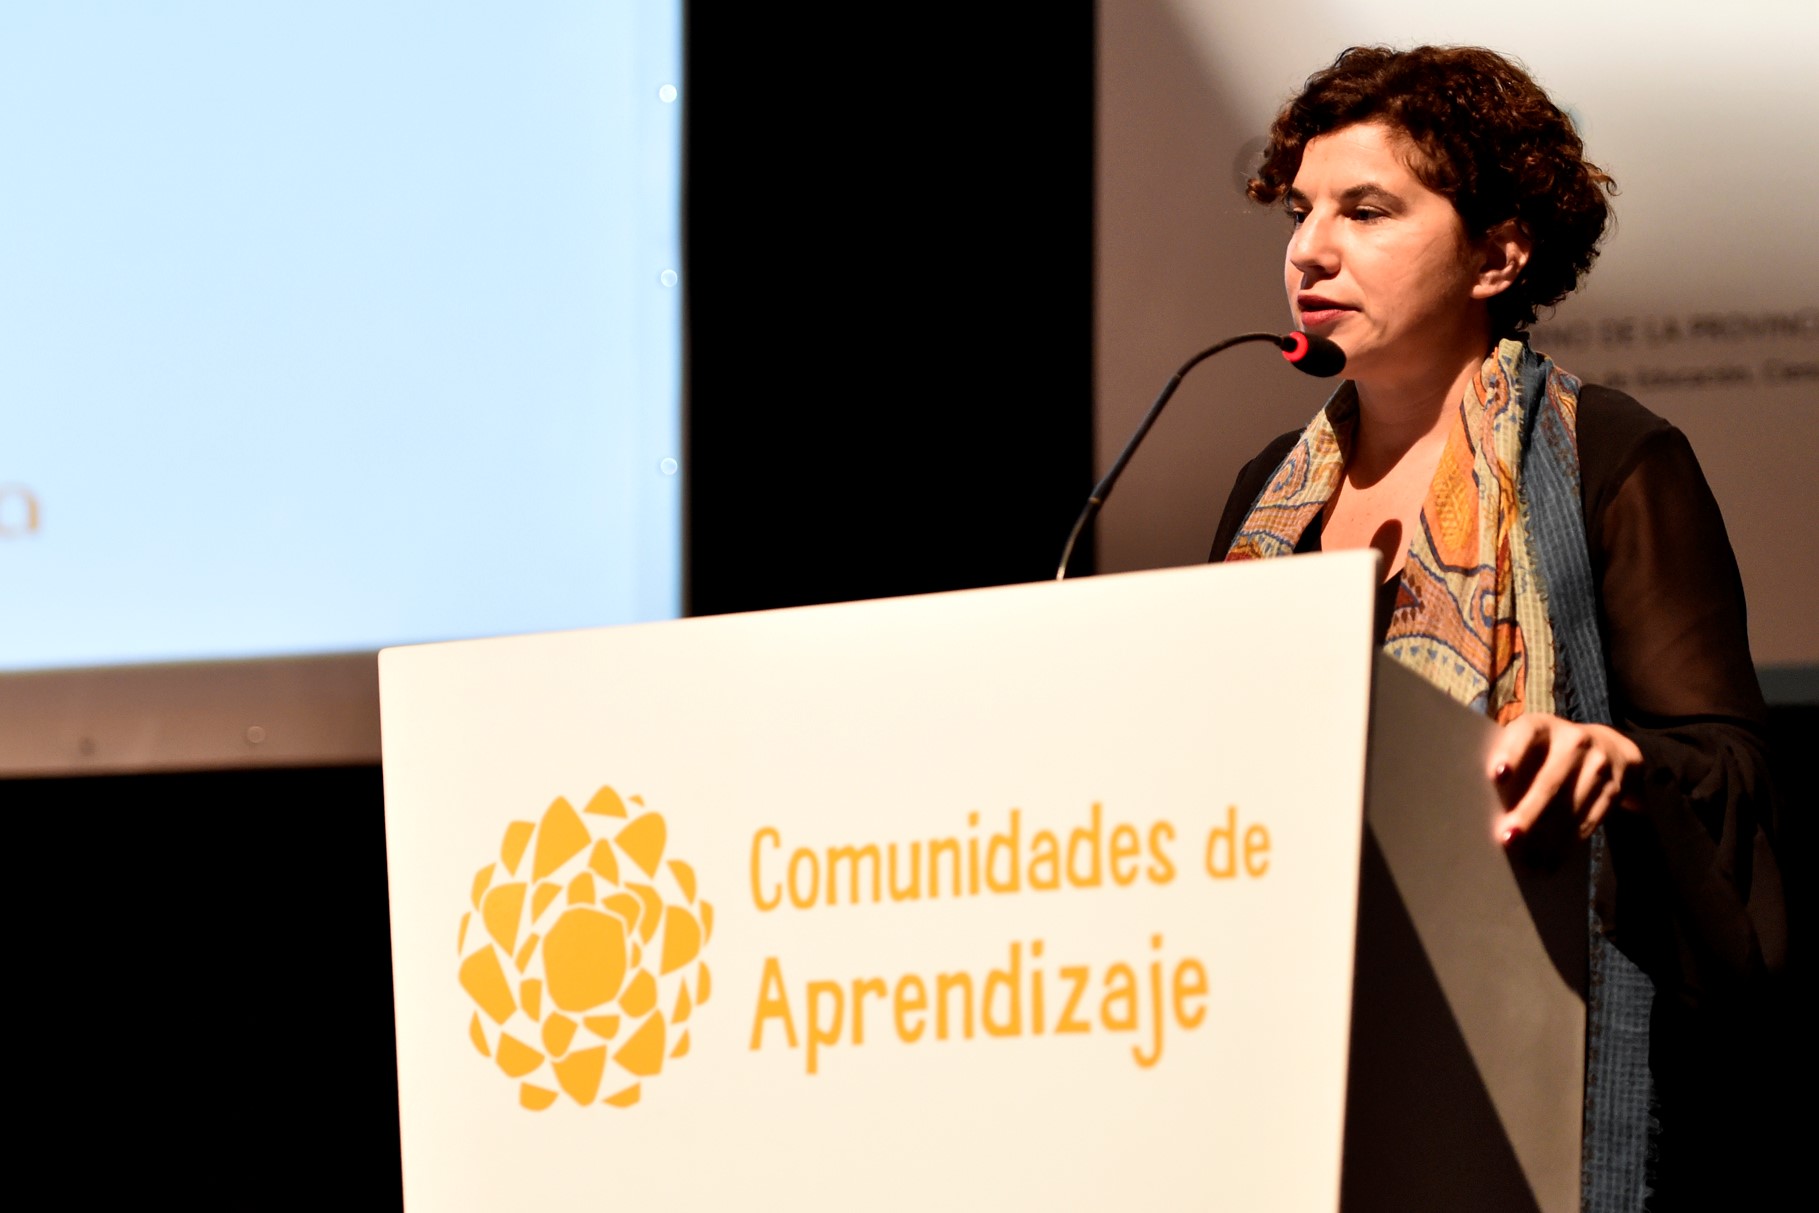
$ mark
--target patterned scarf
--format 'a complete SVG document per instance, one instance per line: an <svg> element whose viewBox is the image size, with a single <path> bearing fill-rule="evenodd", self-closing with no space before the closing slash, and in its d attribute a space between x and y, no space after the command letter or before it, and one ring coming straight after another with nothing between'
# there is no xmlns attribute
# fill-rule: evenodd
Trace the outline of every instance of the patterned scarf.
<svg viewBox="0 0 1819 1213"><path fill-rule="evenodd" d="M1579 382L1518 340L1503 340L1467 386L1409 545L1385 639L1385 652L1461 702L1504 724L1527 711L1550 712L1578 722L1608 723L1611 717L1581 500L1576 428ZM1651 1129L1647 1034L1653 986L1609 941L1591 912L1585 1141L1583 1150L1582 1207L1590 1213L1627 1213L1644 1207ZM1348 381L1313 420L1253 504L1230 548L1227 561L1287 556L1338 489L1357 420L1357 391ZM1601 830L1593 840L1592 887L1605 860Z"/></svg>

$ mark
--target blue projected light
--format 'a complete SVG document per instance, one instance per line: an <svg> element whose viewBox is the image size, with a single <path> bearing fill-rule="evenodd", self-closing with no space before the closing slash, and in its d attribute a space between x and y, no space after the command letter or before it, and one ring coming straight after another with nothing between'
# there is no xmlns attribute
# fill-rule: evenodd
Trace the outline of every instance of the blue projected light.
<svg viewBox="0 0 1819 1213"><path fill-rule="evenodd" d="M404 642L672 618L680 607L679 3L528 0L517 3L120 3L0 9L0 559L0 670L363 650Z"/></svg>

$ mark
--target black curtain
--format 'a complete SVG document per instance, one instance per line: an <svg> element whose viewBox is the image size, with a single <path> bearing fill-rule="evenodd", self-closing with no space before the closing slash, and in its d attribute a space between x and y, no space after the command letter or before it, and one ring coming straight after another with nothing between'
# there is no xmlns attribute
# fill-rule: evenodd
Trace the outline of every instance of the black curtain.
<svg viewBox="0 0 1819 1213"><path fill-rule="evenodd" d="M884 22L781 13L775 6L697 7L687 36L687 301L690 333L688 483L691 611L703 614L1028 581L1052 575L1066 532L1092 483L1093 3L1075 1L1030 9L899 8Z"/></svg>

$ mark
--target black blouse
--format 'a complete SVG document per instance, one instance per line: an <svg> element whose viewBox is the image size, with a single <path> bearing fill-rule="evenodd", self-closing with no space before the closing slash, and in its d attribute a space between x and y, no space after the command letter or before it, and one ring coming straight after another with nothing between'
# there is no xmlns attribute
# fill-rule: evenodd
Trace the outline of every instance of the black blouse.
<svg viewBox="0 0 1819 1213"><path fill-rule="evenodd" d="M1727 1164L1726 1140L1759 1155L1761 1138L1746 1126L1782 1058L1755 1055L1777 1038L1778 979L1787 961L1787 922L1774 844L1782 833L1768 773L1766 711L1749 653L1742 583L1718 507L1684 434L1624 394L1587 384L1580 397L1577 424L1585 518L1615 725L1638 744L1645 765L1641 812L1612 811L1605 819L1610 861L1598 901L1612 939L1652 977L1658 990L1651 1045L1662 1116L1659 1209L1743 1196L1748 1182ZM1300 435L1280 436L1240 472L1218 528L1212 558L1222 560L1251 505ZM1377 620L1381 638L1394 600L1394 578L1378 593ZM1298 550L1319 546L1317 523Z"/></svg>

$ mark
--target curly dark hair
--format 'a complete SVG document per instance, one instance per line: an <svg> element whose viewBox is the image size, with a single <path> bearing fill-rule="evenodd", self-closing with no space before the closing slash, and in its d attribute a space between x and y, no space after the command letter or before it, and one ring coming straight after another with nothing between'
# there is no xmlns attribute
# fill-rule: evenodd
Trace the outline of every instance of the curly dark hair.
<svg viewBox="0 0 1819 1213"><path fill-rule="evenodd" d="M1307 80L1305 88L1277 116L1248 194L1257 203L1274 204L1291 187L1309 140L1359 122L1383 121L1405 132L1417 152L1409 166L1428 187L1450 199L1473 239L1512 219L1534 245L1520 279L1489 301L1492 328L1499 337L1533 324L1539 309L1554 305L1571 293L1594 262L1611 213L1605 195L1617 193L1612 177L1584 158L1583 144L1572 123L1518 63L1483 48L1425 46L1401 52L1387 47L1352 47Z"/></svg>

